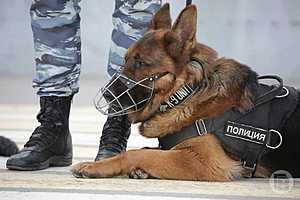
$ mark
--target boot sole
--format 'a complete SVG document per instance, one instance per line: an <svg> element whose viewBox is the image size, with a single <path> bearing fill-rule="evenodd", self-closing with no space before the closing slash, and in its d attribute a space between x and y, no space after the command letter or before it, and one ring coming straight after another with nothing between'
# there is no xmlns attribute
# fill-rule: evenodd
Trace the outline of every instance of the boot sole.
<svg viewBox="0 0 300 200"><path fill-rule="evenodd" d="M7 164L6 166L8 169L25 171L29 171L40 170L45 169L51 167L61 167L70 166L72 163L72 156L68 156L70 155L66 156L54 156L45 161L34 166L23 166L11 165Z"/></svg>

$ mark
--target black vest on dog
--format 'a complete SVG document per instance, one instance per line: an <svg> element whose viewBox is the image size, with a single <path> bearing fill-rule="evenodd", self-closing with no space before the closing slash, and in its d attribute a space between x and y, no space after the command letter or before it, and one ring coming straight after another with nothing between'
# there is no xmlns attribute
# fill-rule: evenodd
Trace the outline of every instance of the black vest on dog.
<svg viewBox="0 0 300 200"><path fill-rule="evenodd" d="M225 113L223 116L207 121L206 125L208 130L216 135L221 142L225 151L226 151L239 158L243 161L243 167L255 170L256 163L267 153L280 147L288 133L284 133L281 131L286 122L295 110L298 103L298 94L295 88L286 87L289 92L288 96L281 98L276 98L257 107L251 112L244 114L231 110ZM259 91L260 95L267 91L269 86L260 85Z"/></svg>
<svg viewBox="0 0 300 200"><path fill-rule="evenodd" d="M295 88L289 87L284 87L284 95L279 94L268 97L268 100L256 105L246 113L241 113L232 109L218 117L211 119L204 119L198 120L193 124L176 133L171 134L159 139L160 145L162 149L169 149L183 141L189 138L209 133L215 134L220 141L225 151L240 159L243 163L243 167L254 173L257 161L262 161L266 165L273 170L287 170L295 177L300 177L300 159L299 159L300 148L297 144L300 140L300 106L299 93ZM272 90L276 86L270 86L259 83L258 93L256 102L258 102L260 97ZM296 124L291 124L293 122Z"/></svg>

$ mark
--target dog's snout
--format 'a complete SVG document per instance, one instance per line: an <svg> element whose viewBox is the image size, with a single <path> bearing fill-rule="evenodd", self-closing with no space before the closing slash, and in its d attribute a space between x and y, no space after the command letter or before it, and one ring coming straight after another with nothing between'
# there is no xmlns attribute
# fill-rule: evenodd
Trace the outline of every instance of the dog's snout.
<svg viewBox="0 0 300 200"><path fill-rule="evenodd" d="M103 87L100 92L101 96L100 98L102 99L99 108L103 113L108 113L108 115L119 114L125 114L130 112L134 112L142 108L147 102L151 98L153 85L152 87L145 85L148 79L148 78L138 82L128 77L121 74L116 74L107 85ZM107 107L108 112L104 111Z"/></svg>
<svg viewBox="0 0 300 200"><path fill-rule="evenodd" d="M106 91L103 93L103 98L104 96L105 100L109 102L113 100L114 98L112 94L108 91Z"/></svg>

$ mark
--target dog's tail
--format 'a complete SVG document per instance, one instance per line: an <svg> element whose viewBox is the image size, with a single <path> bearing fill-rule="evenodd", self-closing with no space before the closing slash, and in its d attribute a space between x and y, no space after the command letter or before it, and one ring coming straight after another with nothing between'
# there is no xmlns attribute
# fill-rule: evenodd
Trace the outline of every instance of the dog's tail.
<svg viewBox="0 0 300 200"><path fill-rule="evenodd" d="M18 153L19 150L16 144L16 143L9 139L5 137L1 136L0 137L0 156L10 156L15 154Z"/></svg>

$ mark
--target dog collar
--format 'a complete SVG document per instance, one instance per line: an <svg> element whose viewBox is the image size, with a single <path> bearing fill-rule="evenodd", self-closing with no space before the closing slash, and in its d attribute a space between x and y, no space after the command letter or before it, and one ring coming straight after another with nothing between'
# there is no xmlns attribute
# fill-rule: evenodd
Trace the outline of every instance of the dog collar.
<svg viewBox="0 0 300 200"><path fill-rule="evenodd" d="M192 85L188 84L186 84L169 97L169 99L165 102L160 105L160 112L165 112L170 109L171 109L176 106L184 102L192 96L193 96L196 91L197 91L198 87L193 87Z"/></svg>
<svg viewBox="0 0 300 200"><path fill-rule="evenodd" d="M193 84L195 85L188 84L186 84L169 97L169 99L160 105L160 109L159 107L160 112L165 112L180 104L184 102L191 97L198 91L199 87L199 85ZM198 68L201 68L204 73L204 66L203 62L198 59L194 58L193 57L189 63L191 65ZM206 76L205 75L204 78L206 82L207 80Z"/></svg>

